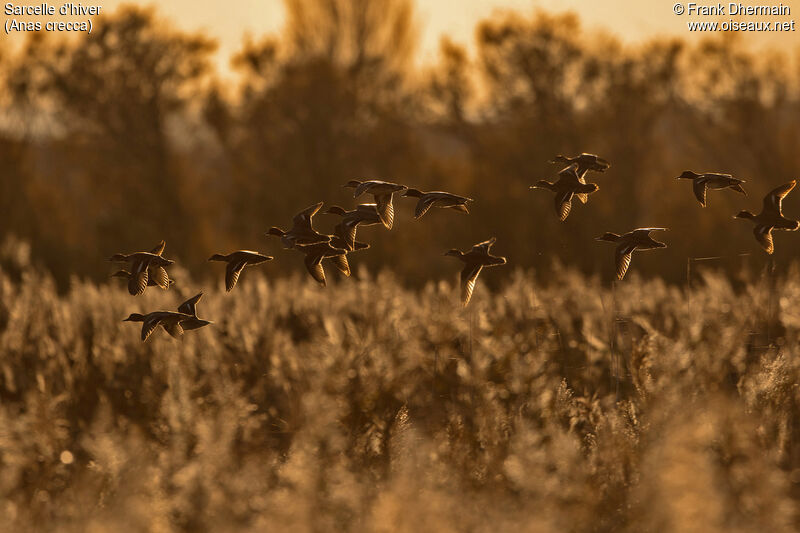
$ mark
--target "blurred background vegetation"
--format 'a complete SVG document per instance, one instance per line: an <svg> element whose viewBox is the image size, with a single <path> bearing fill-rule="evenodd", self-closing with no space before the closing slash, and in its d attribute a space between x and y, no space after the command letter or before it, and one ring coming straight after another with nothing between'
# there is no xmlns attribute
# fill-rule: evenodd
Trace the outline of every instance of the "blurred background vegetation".
<svg viewBox="0 0 800 533"><path fill-rule="evenodd" d="M591 239L604 231L622 232L641 225L670 227L669 249L637 258L636 271L683 281L688 257L754 252L751 262L764 264L748 224L730 219L741 208L758 209L765 191L799 176L800 98L796 51L756 52L729 36L691 40L657 40L626 47L612 37L584 29L576 15L498 13L476 26L474 53L443 39L438 64L421 67L415 62L417 20L411 0L285 0L287 26L280 35L246 39L232 61L235 76L223 76L213 68L214 40L181 31L160 19L155 11L128 6L97 20L95 33L66 41L35 33L15 50L0 42L0 169L0 238L10 233L31 243L33 259L49 269L63 289L72 275L99 280L111 273L104 259L113 252L145 249L166 238L168 255L202 276L209 254L243 247L276 253L280 244L262 235L270 225L286 225L295 212L320 200L349 207L354 202L340 184L354 178L386 179L425 189L447 190L477 199L469 218L439 210L413 222L413 201L401 199L395 231L367 228L362 234L374 248L358 260L374 270L389 266L412 285L452 271L452 263L441 258L442 251L498 236L497 250L513 264L546 274L559 264L570 264L585 272L611 276L610 250ZM527 190L529 184L559 170L546 162L556 153L596 152L612 162L612 169L594 179L602 190L561 224L553 215L551 196ZM748 199L726 192L711 194L709 209L699 208L687 183L673 181L685 169L729 172L747 181ZM798 255L787 234L777 236L777 263ZM789 196L786 209L790 217L800 214L800 199ZM292 262L274 262L272 272L297 268ZM319 228L329 231L336 220L320 215Z"/></svg>

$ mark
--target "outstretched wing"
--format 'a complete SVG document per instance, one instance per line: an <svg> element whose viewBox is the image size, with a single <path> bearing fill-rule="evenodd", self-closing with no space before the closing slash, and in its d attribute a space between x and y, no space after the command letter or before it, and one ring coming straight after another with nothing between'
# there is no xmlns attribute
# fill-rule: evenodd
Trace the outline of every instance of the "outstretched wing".
<svg viewBox="0 0 800 533"><path fill-rule="evenodd" d="M152 249L150 251L152 254L160 256L163 252L165 248L165 240L162 240L161 242Z"/></svg>
<svg viewBox="0 0 800 533"><path fill-rule="evenodd" d="M196 306L197 304L202 297L204 292L201 292L196 295L182 303L178 308L178 312L197 317Z"/></svg>
<svg viewBox="0 0 800 533"><path fill-rule="evenodd" d="M167 290L170 286L168 273L163 267L159 266L151 266L147 269L149 272L149 276L153 281L156 285L165 290Z"/></svg>
<svg viewBox="0 0 800 533"><path fill-rule="evenodd" d="M565 191L563 192L557 192L554 199L555 211L561 222L565 221L569 214L571 209L571 201L573 194L571 191Z"/></svg>
<svg viewBox="0 0 800 533"><path fill-rule="evenodd" d="M585 177L589 169L584 169L580 172L578 172L578 180L581 185L586 185ZM585 205L588 201L588 193L584 193L580 192L581 193L576 193L577 198Z"/></svg>
<svg viewBox="0 0 800 533"><path fill-rule="evenodd" d="M176 339L182 337L184 330L180 322L181 321L170 321L172 320L166 322L162 321L162 325L169 335Z"/></svg>
<svg viewBox="0 0 800 533"><path fill-rule="evenodd" d="M467 306L471 299L477 279L483 267L479 264L467 264L461 272L461 299L463 306Z"/></svg>
<svg viewBox="0 0 800 533"><path fill-rule="evenodd" d="M392 200L392 193L378 195L376 196L377 210L380 220L387 229L392 229L394 217L394 210Z"/></svg>
<svg viewBox="0 0 800 533"><path fill-rule="evenodd" d="M243 269L247 265L247 261L242 259L237 261L232 261L227 264L226 271L226 276L225 280L226 284L226 291L230 292L235 286Z"/></svg>
<svg viewBox="0 0 800 533"><path fill-rule="evenodd" d="M315 280L323 286L326 286L326 279L324 269L321 262L322 258L320 256L312 255L306 255L304 262L308 271Z"/></svg>
<svg viewBox="0 0 800 533"><path fill-rule="evenodd" d="M323 206L323 202L320 202L311 206L310 206L294 216L293 221L294 225L301 224L311 224L311 219L319 210Z"/></svg>
<svg viewBox="0 0 800 533"><path fill-rule="evenodd" d="M478 252L484 254L488 254L492 246L496 241L496 237L492 237L485 241L475 244L472 249L472 252Z"/></svg>
<svg viewBox="0 0 800 533"><path fill-rule="evenodd" d="M330 258L331 261L338 270L343 274L348 277L352 274L349 265L349 264L345 253L341 255L337 255Z"/></svg>
<svg viewBox="0 0 800 533"><path fill-rule="evenodd" d="M134 296L139 295L145 292L148 282L148 269L145 268L138 272L131 273L129 277L128 286L129 293Z"/></svg>
<svg viewBox="0 0 800 533"><path fill-rule="evenodd" d="M161 321L162 317L157 314L151 314L146 316L142 324L141 337L142 342L146 341L153 332L157 328Z"/></svg>
<svg viewBox="0 0 800 533"><path fill-rule="evenodd" d="M415 218L418 219L425 215L428 211L433 205L436 199L430 195L426 195L419 199L415 208Z"/></svg>
<svg viewBox="0 0 800 533"><path fill-rule="evenodd" d="M706 207L707 184L705 180L701 178L693 180L693 191L701 206Z"/></svg>
<svg viewBox="0 0 800 533"><path fill-rule="evenodd" d="M772 254L774 251L774 246L771 226L761 225L756 225L753 231L756 239L767 254Z"/></svg>
<svg viewBox="0 0 800 533"><path fill-rule="evenodd" d="M624 277L630 265L633 251L635 250L636 246L631 244L622 244L615 249L615 260L617 280L622 280Z"/></svg>
<svg viewBox="0 0 800 533"><path fill-rule="evenodd" d="M792 180L792 181L776 188L771 191L765 196L763 204L764 211L770 211L778 214L782 214L782 201L796 185L796 180Z"/></svg>

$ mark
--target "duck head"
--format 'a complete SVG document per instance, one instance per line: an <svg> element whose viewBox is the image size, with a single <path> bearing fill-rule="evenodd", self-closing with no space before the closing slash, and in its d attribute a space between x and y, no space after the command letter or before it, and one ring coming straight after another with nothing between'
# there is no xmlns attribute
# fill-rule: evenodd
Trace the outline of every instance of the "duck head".
<svg viewBox="0 0 800 533"><path fill-rule="evenodd" d="M286 232L277 227L271 227L266 233L265 235L269 235L281 237L285 235L287 233Z"/></svg>
<svg viewBox="0 0 800 533"><path fill-rule="evenodd" d="M210 261L220 261L225 262L227 261L227 257L225 255L219 254L214 254L207 260Z"/></svg>
<svg viewBox="0 0 800 533"><path fill-rule="evenodd" d="M754 219L755 217L756 216L752 213L746 210L742 210L734 216L734 218L749 219Z"/></svg>
<svg viewBox="0 0 800 533"><path fill-rule="evenodd" d="M108 259L108 261L113 262L126 262L127 260L127 255L118 253L113 255Z"/></svg>
<svg viewBox="0 0 800 533"><path fill-rule="evenodd" d="M122 321L142 322L146 319L145 318L142 314L136 313L131 313L127 318Z"/></svg>
<svg viewBox="0 0 800 533"><path fill-rule="evenodd" d="M356 180L351 180L344 184L343 187L348 188L356 188L363 182Z"/></svg>
<svg viewBox="0 0 800 533"><path fill-rule="evenodd" d="M109 276L112 277L123 278L127 279L130 278L130 274L128 271L124 270L120 270Z"/></svg>
<svg viewBox="0 0 800 533"><path fill-rule="evenodd" d="M406 197L410 197L421 198L423 195L422 191L419 190L414 188L408 188L402 196Z"/></svg>
<svg viewBox="0 0 800 533"><path fill-rule="evenodd" d="M451 256L461 258L464 254L460 250L456 249L451 249L444 253L444 256Z"/></svg>

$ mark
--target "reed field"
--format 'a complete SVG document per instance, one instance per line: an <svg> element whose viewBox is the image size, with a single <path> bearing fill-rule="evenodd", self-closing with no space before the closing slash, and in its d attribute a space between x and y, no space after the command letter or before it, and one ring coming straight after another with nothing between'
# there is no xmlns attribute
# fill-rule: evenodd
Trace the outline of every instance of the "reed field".
<svg viewBox="0 0 800 533"><path fill-rule="evenodd" d="M686 288L632 276L611 290L608 284L564 269L547 284L536 284L530 272L508 269L496 293L479 284L469 308L459 306L456 280L432 281L420 290L407 289L388 272L337 280L324 290L303 277L273 279L253 268L231 295L210 281L197 311L216 323L173 340L161 329L142 344L138 325L120 322L133 309L173 309L200 286L184 270L172 269L177 285L167 292L154 289L134 301L117 285L74 281L59 295L51 276L30 264L28 246L8 240L3 248L0 278L0 523L4 531L542 531L791 531L797 529L800 474L800 362L798 358L800 285L795 274L777 280L756 271L740 283L709 271L697 271L689 300Z"/></svg>

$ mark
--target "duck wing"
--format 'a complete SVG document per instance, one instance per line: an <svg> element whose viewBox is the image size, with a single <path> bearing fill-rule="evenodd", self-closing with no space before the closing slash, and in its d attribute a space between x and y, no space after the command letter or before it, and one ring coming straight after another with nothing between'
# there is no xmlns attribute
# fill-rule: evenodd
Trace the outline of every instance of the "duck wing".
<svg viewBox="0 0 800 533"><path fill-rule="evenodd" d="M144 293L148 284L148 269L144 268L143 270L129 274L128 289L130 294L136 296Z"/></svg>
<svg viewBox="0 0 800 533"><path fill-rule="evenodd" d="M392 200L393 195L391 192L386 194L382 194L375 197L377 204L377 210L380 220L387 229L391 230L393 226L394 214L394 210Z"/></svg>
<svg viewBox="0 0 800 533"><path fill-rule="evenodd" d="M310 226L312 218L319 210L323 206L323 202L320 202L305 209L293 217L293 222L296 226L301 225L305 225Z"/></svg>
<svg viewBox="0 0 800 533"><path fill-rule="evenodd" d="M349 249L354 249L358 222L341 222L334 227L334 234L340 238Z"/></svg>
<svg viewBox="0 0 800 533"><path fill-rule="evenodd" d="M767 254L772 254L774 251L774 246L772 232L772 226L762 225L755 225L753 232L756 239Z"/></svg>
<svg viewBox="0 0 800 533"><path fill-rule="evenodd" d="M146 315L142 325L141 336L142 342L146 341L153 332L159 325L163 317L160 313L151 313Z"/></svg>
<svg viewBox="0 0 800 533"><path fill-rule="evenodd" d="M161 255L163 252L165 248L165 240L162 240L161 242L152 249L149 252L155 255Z"/></svg>
<svg viewBox="0 0 800 533"><path fill-rule="evenodd" d="M461 300L463 306L467 306L471 299L478 276L482 270L483 266L479 264L475 264L467 263L461 273Z"/></svg>
<svg viewBox="0 0 800 533"><path fill-rule="evenodd" d="M304 262L309 273L315 280L323 286L326 286L326 279L324 269L321 262L322 258L321 256L314 254L309 254L305 256Z"/></svg>
<svg viewBox="0 0 800 533"><path fill-rule="evenodd" d="M226 291L229 292L234 288L242 271L247 264L247 259L239 259L228 262L226 269L226 275L225 279L226 285Z"/></svg>
<svg viewBox="0 0 800 533"><path fill-rule="evenodd" d="M161 266L151 266L146 270L149 271L149 277L156 285L165 290L169 289L170 283L168 274L166 270Z"/></svg>
<svg viewBox="0 0 800 533"><path fill-rule="evenodd" d="M178 308L178 312L197 317L196 306L200 299L201 299L203 295L202 291L196 295L182 303Z"/></svg>
<svg viewBox="0 0 800 533"><path fill-rule="evenodd" d="M617 280L622 280L624 277L630 265L632 258L632 254L636 248L636 245L627 243L623 243L616 248L615 253L615 260Z"/></svg>
<svg viewBox="0 0 800 533"><path fill-rule="evenodd" d="M184 333L184 330L179 320L171 320L167 321L162 321L162 326L167 332L171 336L176 339L181 338Z"/></svg>
<svg viewBox="0 0 800 533"><path fill-rule="evenodd" d="M769 192L764 198L763 207L765 212L770 212L774 214L782 215L782 201L792 190L796 184L796 180L792 180L792 181L776 188Z"/></svg>
<svg viewBox="0 0 800 533"><path fill-rule="evenodd" d="M474 245L470 253L479 253L483 255L488 255L491 248L496 241L496 237L491 237L490 239Z"/></svg>
<svg viewBox="0 0 800 533"><path fill-rule="evenodd" d="M354 190L354 198L357 198L369 190L375 184L375 180L369 180L360 183Z"/></svg>
<svg viewBox="0 0 800 533"><path fill-rule="evenodd" d="M571 200L573 196L573 191L560 191L556 193L554 200L555 211L560 221L565 221L571 210Z"/></svg>
<svg viewBox="0 0 800 533"><path fill-rule="evenodd" d="M332 256L330 259L334 266L343 274L348 277L351 275L351 271L349 265L346 254Z"/></svg>
<svg viewBox="0 0 800 533"><path fill-rule="evenodd" d="M415 219L418 219L425 215L433 205L437 199L435 196L429 195L423 195L423 197L419 199L415 208Z"/></svg>
<svg viewBox="0 0 800 533"><path fill-rule="evenodd" d="M589 169L584 168L577 172L578 182L582 185L586 185L585 177ZM588 201L588 193L579 192L575 194L581 203L586 204Z"/></svg>
<svg viewBox="0 0 800 533"><path fill-rule="evenodd" d="M694 179L692 184L694 194L701 205L701 206L706 207L707 185L706 180L702 178Z"/></svg>

